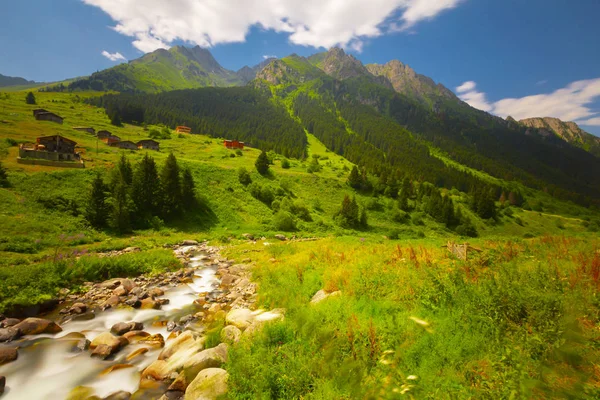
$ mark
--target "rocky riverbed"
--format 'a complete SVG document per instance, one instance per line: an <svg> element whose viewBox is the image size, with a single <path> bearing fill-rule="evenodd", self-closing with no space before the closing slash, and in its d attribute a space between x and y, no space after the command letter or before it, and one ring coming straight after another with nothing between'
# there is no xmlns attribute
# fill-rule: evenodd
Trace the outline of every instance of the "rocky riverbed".
<svg viewBox="0 0 600 400"><path fill-rule="evenodd" d="M186 241L172 249L185 266L180 270L155 276L142 276L132 279L120 278L98 283L87 283L85 293L77 295L62 291L61 305L55 313L43 318L12 319L0 316L0 395L2 400L23 399L187 399L212 399L226 392L228 375L222 367L226 361L229 347L243 337L252 335L265 322L284 318L284 310L254 310L256 286L251 280L251 259L237 264L220 256L219 248L192 241ZM216 320L224 320L224 327L219 334L220 342L217 346L213 337L211 347L207 347L206 330Z"/></svg>

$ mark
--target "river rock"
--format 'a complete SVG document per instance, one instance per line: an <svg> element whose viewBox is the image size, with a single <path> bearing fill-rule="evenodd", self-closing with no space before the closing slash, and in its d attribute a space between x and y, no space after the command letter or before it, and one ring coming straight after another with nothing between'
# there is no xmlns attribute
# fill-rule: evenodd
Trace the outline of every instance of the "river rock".
<svg viewBox="0 0 600 400"><path fill-rule="evenodd" d="M107 299L103 305L102 308L105 309L117 306L120 302L121 301L120 297L116 295L113 295Z"/></svg>
<svg viewBox="0 0 600 400"><path fill-rule="evenodd" d="M226 316L226 324L233 325L242 330L246 329L254 320L254 316L251 310L243 308L235 309L230 311Z"/></svg>
<svg viewBox="0 0 600 400"><path fill-rule="evenodd" d="M136 350L129 354L126 358L127 361L129 361L139 356L148 352L148 348L144 348L144 347Z"/></svg>
<svg viewBox="0 0 600 400"><path fill-rule="evenodd" d="M149 380L160 381L168 379L176 379L177 373L170 368L166 360L156 360L149 365L141 374L141 380Z"/></svg>
<svg viewBox="0 0 600 400"><path fill-rule="evenodd" d="M38 318L28 318L13 327L16 329L19 329L23 335L34 335L46 333L47 334L52 334L57 333L62 331L62 328L52 321L44 319Z"/></svg>
<svg viewBox="0 0 600 400"><path fill-rule="evenodd" d="M111 327L111 333L115 334L116 335L121 336L128 332L133 331L139 331L143 329L144 327L142 323L138 322L122 322L116 324Z"/></svg>
<svg viewBox="0 0 600 400"><path fill-rule="evenodd" d="M144 309L160 309L160 303L150 298L147 298L141 301L141 308Z"/></svg>
<svg viewBox="0 0 600 400"><path fill-rule="evenodd" d="M0 376L0 395L4 393L6 382L6 378L4 376Z"/></svg>
<svg viewBox="0 0 600 400"><path fill-rule="evenodd" d="M136 296L132 296L125 301L125 304L133 308L140 308L142 304L141 300Z"/></svg>
<svg viewBox="0 0 600 400"><path fill-rule="evenodd" d="M3 328L11 327L16 325L21 322L19 321L21 320L14 318L6 318L0 322L0 327Z"/></svg>
<svg viewBox="0 0 600 400"><path fill-rule="evenodd" d="M0 347L0 365L1 365L14 361L18 358L18 352L16 348L4 347Z"/></svg>
<svg viewBox="0 0 600 400"><path fill-rule="evenodd" d="M189 385L190 381L187 379L186 374L182 371L171 385L169 386L168 391L175 392L180 392L182 397Z"/></svg>
<svg viewBox="0 0 600 400"><path fill-rule="evenodd" d="M275 238L281 241L286 241L287 239L288 238L284 235L280 234L277 234L273 236L275 237Z"/></svg>
<svg viewBox="0 0 600 400"><path fill-rule="evenodd" d="M0 329L0 343L3 342L9 342L13 340L15 340L22 336L21 332L20 330L13 327L10 327L6 328Z"/></svg>
<svg viewBox="0 0 600 400"><path fill-rule="evenodd" d="M103 399L104 400L129 400L131 397L131 393L124 391L120 391L113 393Z"/></svg>
<svg viewBox="0 0 600 400"><path fill-rule="evenodd" d="M186 390L184 400L214 400L227 393L228 372L219 368L209 368L200 372L196 378L191 383Z"/></svg>
<svg viewBox="0 0 600 400"><path fill-rule="evenodd" d="M122 285L113 290L113 294L120 297L121 296L125 296L129 293L128 292Z"/></svg>
<svg viewBox="0 0 600 400"><path fill-rule="evenodd" d="M152 297L164 296L164 292L165 291L160 288L156 288L156 287L149 290L148 291L148 295Z"/></svg>
<svg viewBox="0 0 600 400"><path fill-rule="evenodd" d="M92 351L92 356L96 356L102 358L106 358L111 355L119 351L123 347L130 343L127 338L120 336L115 336L108 332L104 332L92 340L89 347Z"/></svg>
<svg viewBox="0 0 600 400"><path fill-rule="evenodd" d="M225 327L221 330L220 337L221 341L224 343L230 344L230 345L238 342L240 338L242 333L240 329L235 326L231 325Z"/></svg>
<svg viewBox="0 0 600 400"><path fill-rule="evenodd" d="M87 307L84 303L78 302L72 305L69 310L70 313L78 314L82 314L86 312L87 311Z"/></svg>
<svg viewBox="0 0 600 400"><path fill-rule="evenodd" d="M254 235L249 233L245 233L241 235L243 236L242 237L249 240L254 240Z"/></svg>
<svg viewBox="0 0 600 400"><path fill-rule="evenodd" d="M238 277L234 275L230 274L225 274L227 275L222 276L221 281L221 286L229 286L233 284L236 280Z"/></svg>
<svg viewBox="0 0 600 400"><path fill-rule="evenodd" d="M326 299L330 297L333 297L341 295L341 291L336 291L329 293L322 289L315 293L315 294L310 301L310 304L317 304Z"/></svg>
<svg viewBox="0 0 600 400"><path fill-rule="evenodd" d="M146 337L143 337L138 340L138 342L147 344L148 345L155 347L164 347L165 343L164 338L161 334L153 334L155 335L150 335Z"/></svg>
<svg viewBox="0 0 600 400"><path fill-rule="evenodd" d="M180 244L183 246L195 246L199 244L196 240L185 240Z"/></svg>
<svg viewBox="0 0 600 400"><path fill-rule="evenodd" d="M187 377L195 377L199 372L208 368L217 368L222 366L227 361L228 345L223 342L216 347L204 350L187 359L183 365L184 370Z"/></svg>

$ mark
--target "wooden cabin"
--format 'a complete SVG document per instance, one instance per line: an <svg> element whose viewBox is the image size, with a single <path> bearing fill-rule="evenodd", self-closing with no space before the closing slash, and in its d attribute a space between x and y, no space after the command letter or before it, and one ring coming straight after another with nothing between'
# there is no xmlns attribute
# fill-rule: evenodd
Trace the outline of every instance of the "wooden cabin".
<svg viewBox="0 0 600 400"><path fill-rule="evenodd" d="M95 135L95 129L91 127L73 127L74 130L90 133L90 134Z"/></svg>
<svg viewBox="0 0 600 400"><path fill-rule="evenodd" d="M137 145L138 149L147 149L152 150L159 151L159 142L156 141L151 139L147 139L137 142Z"/></svg>
<svg viewBox="0 0 600 400"><path fill-rule="evenodd" d="M38 150L43 150L52 152L75 154L75 147L77 143L74 141L59 135L53 135L51 136L40 137L36 139L36 146Z"/></svg>
<svg viewBox="0 0 600 400"><path fill-rule="evenodd" d="M103 142L110 146L114 146L115 145L121 141L120 137L119 137L115 135L110 135L112 136L105 137L101 139Z"/></svg>
<svg viewBox="0 0 600 400"><path fill-rule="evenodd" d="M36 139L36 143L22 144L19 147L19 159L37 159L51 161L79 161L80 159L79 153L75 150L77 143L74 141L59 135L54 135L50 136L40 137Z"/></svg>
<svg viewBox="0 0 600 400"><path fill-rule="evenodd" d="M114 135L110 132L105 130L99 130L96 135L99 139L103 139Z"/></svg>
<svg viewBox="0 0 600 400"><path fill-rule="evenodd" d="M45 111L39 111L36 113L34 112L35 119L41 121L48 121L55 122L60 124L64 124L63 123L64 118L63 118L58 115L51 112Z"/></svg>
<svg viewBox="0 0 600 400"><path fill-rule="evenodd" d="M177 126L176 128L176 132L179 133L186 133L191 134L191 128L184 126Z"/></svg>
<svg viewBox="0 0 600 400"><path fill-rule="evenodd" d="M241 142L237 140L224 140L224 146L229 149L244 149L244 142Z"/></svg>
<svg viewBox="0 0 600 400"><path fill-rule="evenodd" d="M121 141L117 143L116 142L115 146L121 149L134 150L138 150L138 146L133 142L129 141Z"/></svg>

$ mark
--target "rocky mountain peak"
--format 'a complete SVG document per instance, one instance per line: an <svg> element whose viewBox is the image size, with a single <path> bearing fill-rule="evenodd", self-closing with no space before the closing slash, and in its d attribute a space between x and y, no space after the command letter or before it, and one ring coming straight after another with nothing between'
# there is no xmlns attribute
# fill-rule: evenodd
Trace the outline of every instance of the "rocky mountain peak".
<svg viewBox="0 0 600 400"><path fill-rule="evenodd" d="M322 61L319 66L325 73L337 79L342 80L362 76L369 75L369 73L363 64L353 56L345 53L344 50L338 47L333 47L324 56Z"/></svg>
<svg viewBox="0 0 600 400"><path fill-rule="evenodd" d="M600 156L600 138L582 130L575 122L564 122L557 118L551 117L537 117L519 120L519 124L527 127L536 129L538 134L542 136L555 135L568 142L578 147L580 147L593 154Z"/></svg>

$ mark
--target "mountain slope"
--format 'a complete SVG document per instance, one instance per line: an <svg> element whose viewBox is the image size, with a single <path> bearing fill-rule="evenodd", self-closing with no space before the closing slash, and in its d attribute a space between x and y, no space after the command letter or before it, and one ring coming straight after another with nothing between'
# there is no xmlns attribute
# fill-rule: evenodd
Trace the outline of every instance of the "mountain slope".
<svg viewBox="0 0 600 400"><path fill-rule="evenodd" d="M33 81L29 81L23 78L19 77L13 77L7 76L0 74L0 87L5 87L21 85L32 85L37 83Z"/></svg>
<svg viewBox="0 0 600 400"><path fill-rule="evenodd" d="M73 82L68 86L68 90L110 90L122 92L154 92L203 87L223 87L234 86L243 84L243 80L235 72L225 69L217 62L209 51L198 46L191 48L177 46L168 50L160 49L128 63L119 65L93 74L89 77Z"/></svg>
<svg viewBox="0 0 600 400"><path fill-rule="evenodd" d="M277 59L272 57L266 59L260 63L252 67L244 66L235 73L240 77L244 84L247 83L256 78L256 76L259 72L273 61Z"/></svg>
<svg viewBox="0 0 600 400"><path fill-rule="evenodd" d="M575 122L564 122L557 118L545 117L543 118L531 118L520 120L518 124L531 128L535 128L538 134L545 137L549 135L556 135L565 141L583 149L599 157L600 157L600 138L582 130Z"/></svg>

